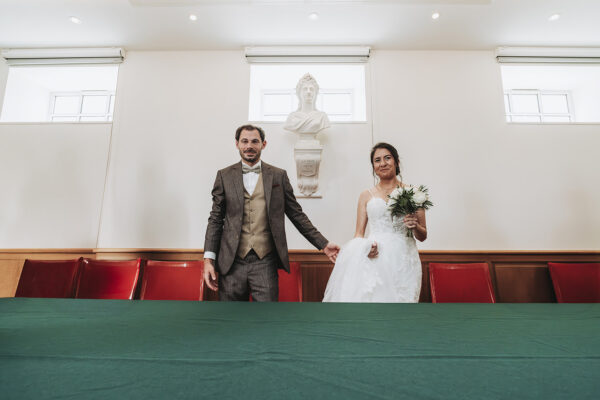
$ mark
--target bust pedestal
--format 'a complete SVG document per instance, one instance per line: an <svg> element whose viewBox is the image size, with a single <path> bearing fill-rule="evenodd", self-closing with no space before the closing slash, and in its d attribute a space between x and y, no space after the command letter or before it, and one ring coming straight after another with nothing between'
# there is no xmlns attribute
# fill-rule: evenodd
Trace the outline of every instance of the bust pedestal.
<svg viewBox="0 0 600 400"><path fill-rule="evenodd" d="M316 133L300 133L300 139L296 144L294 148L294 157L296 164L298 187L301 194L296 197L301 198L322 198L322 194L318 191L319 179L319 168L321 160L321 156L323 147L316 138Z"/></svg>

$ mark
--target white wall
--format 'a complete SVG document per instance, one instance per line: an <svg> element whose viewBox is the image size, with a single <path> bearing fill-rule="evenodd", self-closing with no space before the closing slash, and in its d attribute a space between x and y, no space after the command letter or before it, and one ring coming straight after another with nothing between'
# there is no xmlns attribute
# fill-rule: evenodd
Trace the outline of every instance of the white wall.
<svg viewBox="0 0 600 400"><path fill-rule="evenodd" d="M94 248L96 244L111 125L107 124L0 124L0 248Z"/></svg>
<svg viewBox="0 0 600 400"><path fill-rule="evenodd" d="M321 175L323 199L300 199L311 220L329 239L343 243L354 233L356 199L360 191L373 184L368 156L373 141L386 140L397 146L403 161L405 182L429 185L435 206L428 214L429 239L419 247L423 249L560 250L597 249L600 242L600 171L596 166L600 137L600 125L513 125L505 123L500 70L492 52L428 52L376 51L370 61L368 87L373 115L366 124L337 124L320 136L324 147ZM139 52L132 51L120 70L106 190L98 247L117 248L202 248L211 201L210 192L216 171L238 160L233 137L235 128L246 122L248 109L249 68L239 51ZM0 126L1 168L17 163L23 172L1 174L3 190L8 179L10 193L0 197L0 209L5 210L0 225L0 247L89 247L92 228L78 235L52 233L46 226L60 218L65 226L77 226L73 204L94 204L76 217L93 220L98 211L99 173L105 165L107 131L89 142L86 135L63 136L53 154L65 147L71 151L81 148L90 155L89 171L73 171L62 164L62 156L42 163L49 173L77 186L83 175L91 178L87 200L52 201L52 214L69 213L66 217L44 215L38 205L21 201L30 190L60 199L60 193L44 183L45 179L29 179L30 175L41 176L40 165L29 166L18 158L32 159L25 144L13 141L20 137L20 128ZM292 158L294 138L277 123L264 124L268 141L263 160L286 169L295 184L295 168ZM26 129L35 144L52 146L47 126L30 125ZM288 231L289 248L312 248L290 225Z"/></svg>
<svg viewBox="0 0 600 400"><path fill-rule="evenodd" d="M241 52L130 52L120 71L109 174L99 247L142 248L202 248L207 221L211 205L211 190L217 170L238 161L239 156L234 145L234 131L248 119L249 67ZM368 149L370 145L370 128L365 124L344 124L335 126L322 140L325 146L322 172L324 200L300 200L308 214L324 234L336 240L348 239L353 232L355 202L361 185L353 186L358 177L368 180L368 156L363 158L361 168L354 161L355 149ZM295 182L293 155L294 137L278 124L264 124L267 136L267 146L263 154L263 160L288 170L291 180ZM289 248L311 248L310 244L291 227L289 231ZM346 172L340 174L339 165L351 166Z"/></svg>
<svg viewBox="0 0 600 400"><path fill-rule="evenodd" d="M202 248L205 225L211 201L210 192L216 170L236 161L231 131L247 119L248 76L246 64L240 52L130 52L120 69L117 88L111 156L99 247L124 248L154 247L165 248Z"/></svg>
<svg viewBox="0 0 600 400"><path fill-rule="evenodd" d="M344 243L353 237L355 229L357 200L360 192L373 184L369 159L369 152L372 145L371 124L356 123L354 124L332 124L331 128L319 134L320 142L324 146L320 171L320 189L323 199L298 199L301 205L315 226L331 241ZM281 124L262 125L270 132L271 139L263 159L287 170L293 187L297 189L296 168L293 158L293 148L297 139L294 135L283 129ZM313 249L312 245L299 234L290 222L286 218L286 229L289 249Z"/></svg>
<svg viewBox="0 0 600 400"><path fill-rule="evenodd" d="M600 243L600 170L597 165L600 143L600 125L520 125L505 123L500 71L491 52L454 52L377 52L372 62L373 71L375 140L385 140L396 144L403 159L406 182L429 185L435 206L428 214L429 238L420 248L426 249L495 249L499 250L554 249L597 249Z"/></svg>

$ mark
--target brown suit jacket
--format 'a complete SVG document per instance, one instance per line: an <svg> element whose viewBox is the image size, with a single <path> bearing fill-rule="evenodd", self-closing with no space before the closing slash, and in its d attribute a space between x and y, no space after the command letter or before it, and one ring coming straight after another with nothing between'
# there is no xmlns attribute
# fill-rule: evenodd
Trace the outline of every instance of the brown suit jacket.
<svg viewBox="0 0 600 400"><path fill-rule="evenodd" d="M209 218L205 238L204 251L211 251L217 254L216 269L221 274L227 274L233 263L237 250L241 234L244 204L244 190L241 161L228 167L218 171L212 192L213 204ZM320 250L327 245L328 241L312 224L297 201L285 170L270 165L262 161L261 169L269 223L277 254L281 262L281 267L289 272L289 261L284 219L285 214L304 237L312 244Z"/></svg>

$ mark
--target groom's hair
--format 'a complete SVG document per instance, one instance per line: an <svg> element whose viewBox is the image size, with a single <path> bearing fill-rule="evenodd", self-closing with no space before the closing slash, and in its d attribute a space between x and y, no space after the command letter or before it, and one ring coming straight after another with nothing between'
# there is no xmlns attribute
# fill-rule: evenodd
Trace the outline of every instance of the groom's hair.
<svg viewBox="0 0 600 400"><path fill-rule="evenodd" d="M395 147L388 143L382 142L378 142L380 143L375 144L372 149L370 155L370 159L372 166L373 167L374 167L373 162L374 155L376 150L379 149L387 149L391 154L395 161L396 165L396 171L395 171L397 176L400 175L400 162L398 152Z"/></svg>
<svg viewBox="0 0 600 400"><path fill-rule="evenodd" d="M265 134L262 128L253 125L248 124L238 127L235 134L235 140L238 142L242 131L246 130L247 131L251 131L255 130L258 131L261 139L264 143L265 138Z"/></svg>

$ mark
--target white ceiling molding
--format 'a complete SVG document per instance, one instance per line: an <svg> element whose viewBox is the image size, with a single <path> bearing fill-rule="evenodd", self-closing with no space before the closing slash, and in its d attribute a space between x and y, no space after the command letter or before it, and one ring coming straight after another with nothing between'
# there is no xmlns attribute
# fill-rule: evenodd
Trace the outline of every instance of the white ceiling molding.
<svg viewBox="0 0 600 400"><path fill-rule="evenodd" d="M500 47L496 49L496 58L499 63L580 63L584 64L589 63L600 63L600 48L566 47Z"/></svg>
<svg viewBox="0 0 600 400"><path fill-rule="evenodd" d="M12 49L3 49L0 54L6 61L8 65L50 65L73 64L115 64L123 62L125 55L125 49L113 47L111 48L42 48L36 49L32 48Z"/></svg>
<svg viewBox="0 0 600 400"><path fill-rule="evenodd" d="M246 58L249 63L320 63L324 62L363 63L368 61L370 52L370 47L366 46L259 46L255 47L245 47L245 54Z"/></svg>

